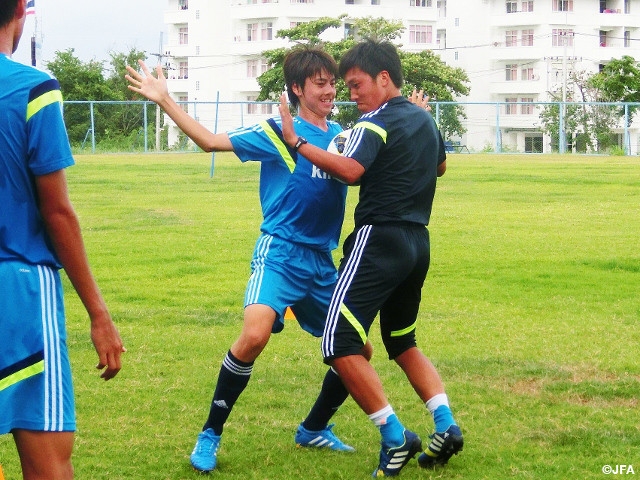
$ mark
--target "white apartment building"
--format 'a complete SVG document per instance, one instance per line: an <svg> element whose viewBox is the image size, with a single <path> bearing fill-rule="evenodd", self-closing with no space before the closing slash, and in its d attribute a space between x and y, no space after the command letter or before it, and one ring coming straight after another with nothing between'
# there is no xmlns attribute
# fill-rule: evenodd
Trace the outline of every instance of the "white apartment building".
<svg viewBox="0 0 640 480"><path fill-rule="evenodd" d="M405 30L399 42L406 51L434 50L447 64L466 70L470 80L470 96L456 100L465 103L467 132L460 141L476 152L499 143L511 150L534 152L551 150L550 140L541 133L539 126L539 107L534 103L550 101L549 91L562 91L570 71L596 72L611 59L627 55L640 59L640 0L169 0L165 18L168 28L164 62L169 66L169 90L177 101L188 102L184 107L212 131L224 131L242 124L247 125L277 113L275 106L237 103L255 100L260 90L256 78L268 68L260 52L288 45L285 40L276 37L276 32L306 21L345 14L344 27L327 33L327 41L343 37L354 18L377 17L403 21ZM639 127L625 128L622 121L618 130L620 146L626 146L633 155L638 153ZM178 129L170 124L170 144L178 137Z"/></svg>

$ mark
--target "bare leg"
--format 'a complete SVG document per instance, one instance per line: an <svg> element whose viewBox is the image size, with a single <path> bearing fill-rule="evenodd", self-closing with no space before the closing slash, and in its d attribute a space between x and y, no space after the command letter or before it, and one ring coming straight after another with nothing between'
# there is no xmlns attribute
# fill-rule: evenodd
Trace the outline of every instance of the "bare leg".
<svg viewBox="0 0 640 480"><path fill-rule="evenodd" d="M332 365L339 375L350 394L363 411L369 415L374 413L384 408L389 404L383 390L382 384L377 373L364 355L350 355L337 358L332 361Z"/></svg>
<svg viewBox="0 0 640 480"><path fill-rule="evenodd" d="M416 347L412 347L398 356L395 360L405 373L412 386L423 402L426 402L434 396L445 392L443 383L437 371L429 359Z"/></svg>
<svg viewBox="0 0 640 480"><path fill-rule="evenodd" d="M74 432L47 432L18 429L12 432L20 458L24 480L68 480L73 479L73 467L71 461L74 439Z"/></svg>
<svg viewBox="0 0 640 480"><path fill-rule="evenodd" d="M277 314L271 307L260 304L254 304L246 307L244 311L244 321L243 328L240 335L231 347L232 354L238 359L247 363L255 361L267 344L270 338L272 326Z"/></svg>

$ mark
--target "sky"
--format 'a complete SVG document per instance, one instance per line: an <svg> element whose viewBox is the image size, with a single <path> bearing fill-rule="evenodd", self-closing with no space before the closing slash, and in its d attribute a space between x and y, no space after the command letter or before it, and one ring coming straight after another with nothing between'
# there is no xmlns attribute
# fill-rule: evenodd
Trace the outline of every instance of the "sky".
<svg viewBox="0 0 640 480"><path fill-rule="evenodd" d="M110 52L127 53L133 48L151 53L158 53L161 32L165 32L164 13L167 8L167 0L35 0L36 14L28 16L22 38L13 58L22 63L31 64L30 39L36 27L43 35L41 53L42 63L53 60L57 51L65 51L69 48L74 48L74 55L84 62L93 60L104 61L108 64ZM44 64L37 64L41 68L45 68ZM163 39L166 43L166 32Z"/></svg>

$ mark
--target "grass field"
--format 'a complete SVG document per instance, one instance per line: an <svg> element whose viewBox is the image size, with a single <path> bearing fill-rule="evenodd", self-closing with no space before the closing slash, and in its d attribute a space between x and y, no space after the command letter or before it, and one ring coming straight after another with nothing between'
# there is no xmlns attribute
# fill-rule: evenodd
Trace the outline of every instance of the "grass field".
<svg viewBox="0 0 640 480"><path fill-rule="evenodd" d="M640 475L640 240L640 161L633 157L450 155L447 174L439 181L431 224L432 265L424 290L418 334L420 345L436 365L445 381L456 417L465 434L465 448L444 470L420 471L414 459L403 471L400 479L585 479L605 477L602 466L630 465ZM78 422L74 461L77 479L201 479L190 467L188 457L206 416L220 362L240 328L244 289L249 272L249 261L261 219L257 190L258 165L241 165L233 155L216 155L215 177L209 178L209 154L77 156L77 165L68 171L71 195L80 218L94 271L128 348L119 377L104 384L95 372L96 357L89 339L86 314L68 284L66 296L70 350L74 369ZM334 416L336 433L358 450L353 454L295 449L293 433L313 402L325 369L321 362L318 342L291 323L273 339L257 363L250 383L225 428L218 468L210 477L224 479L365 479L377 464L379 433L351 400ZM375 351L373 362L402 421L426 440L433 422L399 371L385 356L375 326L372 335ZM10 435L0 437L0 460L7 480L20 479L19 463ZM350 231L357 190L351 190L344 233Z"/></svg>

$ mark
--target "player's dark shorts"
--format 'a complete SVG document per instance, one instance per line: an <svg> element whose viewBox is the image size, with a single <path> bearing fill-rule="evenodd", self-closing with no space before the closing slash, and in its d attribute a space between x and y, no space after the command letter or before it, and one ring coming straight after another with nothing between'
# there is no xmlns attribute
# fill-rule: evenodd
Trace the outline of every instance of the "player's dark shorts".
<svg viewBox="0 0 640 480"><path fill-rule="evenodd" d="M421 296L421 290L429 268L430 256L429 233L424 225L402 223L398 224L366 225L351 233L344 243L344 257L341 261L338 281L330 306L322 342L322 352L326 363L335 358L359 353L367 339L371 325L379 311L381 335L390 359L394 358L415 345L415 334L416 322Z"/></svg>
<svg viewBox="0 0 640 480"><path fill-rule="evenodd" d="M62 286L58 271L42 265L32 265L16 261L0 261L0 277L2 281L2 291L0 295L0 435L15 429L23 429L39 431L75 431L76 424L71 372L67 350Z"/></svg>

